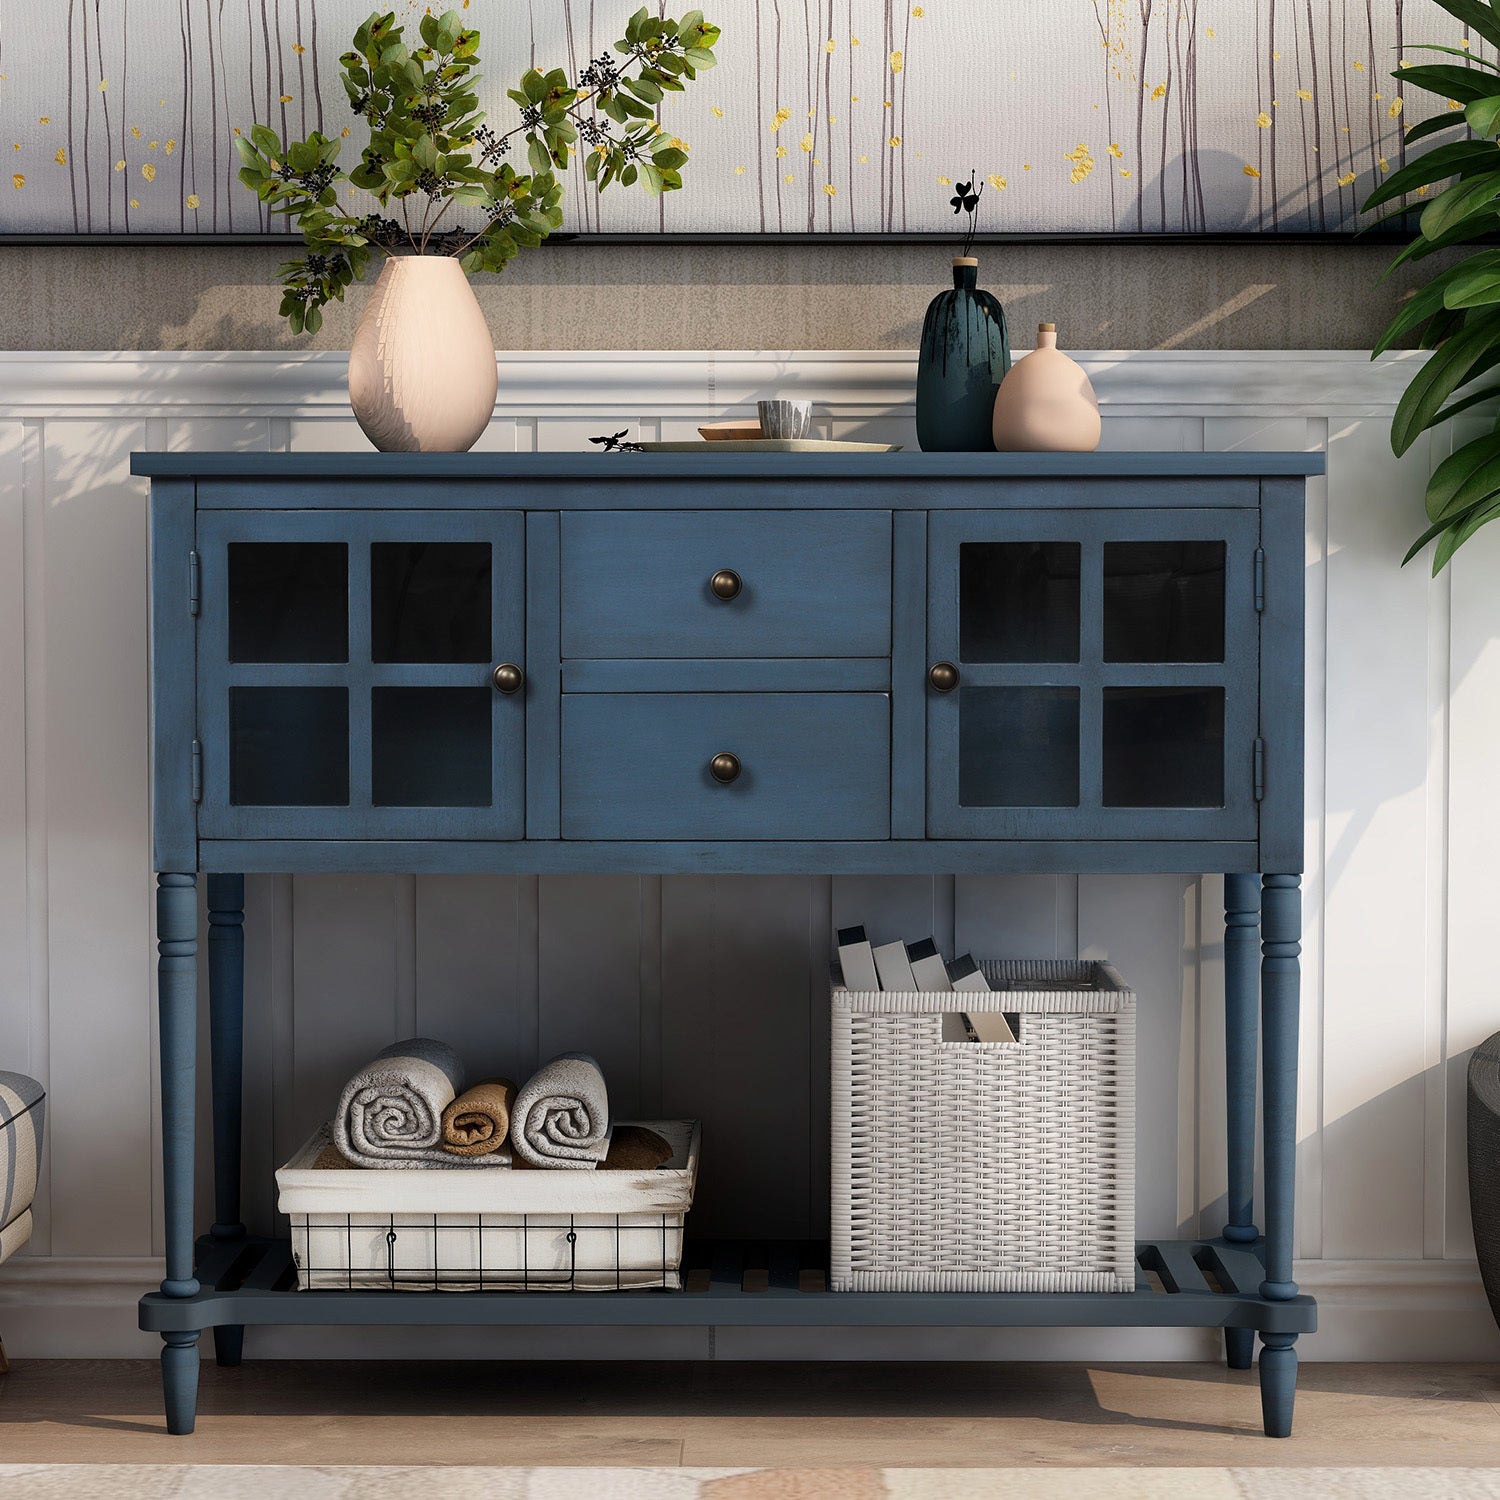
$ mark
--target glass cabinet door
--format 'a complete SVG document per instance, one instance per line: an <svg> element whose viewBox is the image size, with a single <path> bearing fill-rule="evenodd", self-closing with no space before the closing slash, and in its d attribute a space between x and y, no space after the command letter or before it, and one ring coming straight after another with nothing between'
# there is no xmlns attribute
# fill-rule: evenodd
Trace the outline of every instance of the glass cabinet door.
<svg viewBox="0 0 1500 1500"><path fill-rule="evenodd" d="M202 764L202 838L520 838L524 829L524 683L508 693L501 663L524 667L524 517L517 512L209 511L199 516L199 735Z"/></svg>
<svg viewBox="0 0 1500 1500"><path fill-rule="evenodd" d="M1256 835L1254 763L1258 718L1258 631L1255 597L1258 514L1248 510L1082 510L934 513L929 520L929 665L945 662L958 670L928 685L928 833L930 837L1105 839L1253 839Z"/></svg>

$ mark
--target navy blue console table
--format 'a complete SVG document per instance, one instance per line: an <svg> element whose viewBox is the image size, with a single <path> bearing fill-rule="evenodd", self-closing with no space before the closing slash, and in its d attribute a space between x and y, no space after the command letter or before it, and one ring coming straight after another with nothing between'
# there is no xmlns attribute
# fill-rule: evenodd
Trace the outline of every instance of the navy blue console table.
<svg viewBox="0 0 1500 1500"><path fill-rule="evenodd" d="M132 472L151 476L154 801L167 1278L141 1301L140 1326L160 1332L169 1430L193 1429L200 1331L213 1328L220 1364L237 1364L245 1324L1016 1326L1222 1327L1230 1366L1249 1368L1257 1335L1265 1431L1291 1431L1298 1335L1315 1327L1315 1307L1291 1279L1302 834L1303 488L1322 456L1278 453L811 456L137 454ZM249 872L1224 872L1226 879L1228 1221L1217 1238L1142 1242L1134 1294L831 1293L810 1289L797 1253L775 1247L753 1277L736 1246L698 1248L708 1270L684 1292L402 1294L298 1291L288 1245L247 1236L239 1212L244 873ZM195 1244L193 1191L198 874L207 875L216 1218ZM1263 1045L1264 1236L1252 1207L1257 1036Z"/></svg>

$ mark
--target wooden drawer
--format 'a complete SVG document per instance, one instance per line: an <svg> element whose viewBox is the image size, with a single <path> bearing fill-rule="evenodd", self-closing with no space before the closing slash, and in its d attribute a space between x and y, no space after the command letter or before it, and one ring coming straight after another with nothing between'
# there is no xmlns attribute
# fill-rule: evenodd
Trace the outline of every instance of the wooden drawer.
<svg viewBox="0 0 1500 1500"><path fill-rule="evenodd" d="M645 840L856 840L888 838L890 825L889 698L879 693L590 693L563 695L561 821L563 838ZM715 779L709 763L725 752L738 758L739 774L727 784Z"/></svg>
<svg viewBox="0 0 1500 1500"><path fill-rule="evenodd" d="M571 658L664 658L871 657L888 655L891 635L891 523L889 513L854 511L741 511L733 512L591 512L562 516L562 655ZM716 573L735 573L741 585L733 598L718 598L710 584Z"/></svg>

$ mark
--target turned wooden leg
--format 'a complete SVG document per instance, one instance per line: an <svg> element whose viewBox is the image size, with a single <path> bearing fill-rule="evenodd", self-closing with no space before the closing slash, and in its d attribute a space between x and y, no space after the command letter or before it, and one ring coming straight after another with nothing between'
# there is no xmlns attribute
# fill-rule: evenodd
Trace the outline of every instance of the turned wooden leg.
<svg viewBox="0 0 1500 1500"><path fill-rule="evenodd" d="M1252 874L1231 874L1225 876L1225 976L1227 1215L1222 1238L1233 1244L1252 1244L1260 1237L1254 1221L1254 1172L1260 944L1260 878ZM1249 1370L1254 1362L1254 1329L1230 1328L1225 1330L1226 1362L1231 1369Z"/></svg>
<svg viewBox="0 0 1500 1500"><path fill-rule="evenodd" d="M159 874L157 898L159 1011L166 1275L160 1286L164 1297L195 1297L200 1287L194 1275L193 1192L197 987L197 919L196 876L186 873ZM195 1421L199 1330L163 1332L162 1366L168 1431L175 1434L191 1433Z"/></svg>
<svg viewBox="0 0 1500 1500"><path fill-rule="evenodd" d="M1266 1217L1266 1278L1259 1287L1262 1297L1272 1301L1288 1301L1299 1294L1293 1277L1298 1025L1299 1020L1301 907L1300 877L1293 875L1264 876L1262 909L1263 1111ZM1259 1363L1265 1430L1268 1436L1290 1436L1297 1374L1296 1334L1263 1333Z"/></svg>

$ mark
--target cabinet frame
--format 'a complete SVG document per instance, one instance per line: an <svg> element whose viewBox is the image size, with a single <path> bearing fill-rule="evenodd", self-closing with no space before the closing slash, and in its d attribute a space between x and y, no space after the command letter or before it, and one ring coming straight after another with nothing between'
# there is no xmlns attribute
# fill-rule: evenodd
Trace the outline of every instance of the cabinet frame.
<svg viewBox="0 0 1500 1500"><path fill-rule="evenodd" d="M197 625L200 834L208 838L368 839L434 836L464 840L521 838L525 820L525 686L509 698L494 689L490 672L502 661L526 662L524 516L517 511L450 511L438 509L373 513L340 509L302 512L222 511L199 516L196 547L201 610ZM382 663L373 660L371 609L371 546L391 542L488 544L491 550L489 655L482 663ZM322 542L347 543L347 662L233 662L229 656L228 547L238 543L304 544ZM239 687L342 687L348 692L348 804L239 805L230 800L230 692ZM487 806L376 806L372 791L374 752L373 693L383 687L466 688L487 693L492 798Z"/></svg>
<svg viewBox="0 0 1500 1500"><path fill-rule="evenodd" d="M1263 1427L1274 1437L1291 1433L1299 1335L1316 1328L1316 1307L1292 1278L1302 844L1304 483L1324 467L1318 454L1214 454L703 455L602 460L595 455L135 454L131 472L151 476L153 855L156 871L165 1279L140 1302L140 1327L160 1334L168 1431L193 1431L201 1332L211 1329L220 1364L239 1364L245 1326L287 1324L908 1327L1190 1327L1223 1329L1227 1363L1249 1369L1258 1339ZM1204 1238L1139 1243L1136 1291L1116 1294L832 1294L803 1286L805 1247L772 1247L768 1281L744 1276L746 1246L708 1247L702 1285L682 1293L447 1293L431 1297L294 1291L288 1245L250 1236L240 1221L244 872L984 873L1025 872L1225 872L1227 1212L1221 1232ZM868 586L890 590L891 838L878 840L565 842L558 837L561 698L560 519L568 510L871 510L891 513L891 572ZM1258 693L1254 697L1264 794L1255 827L1219 838L1197 821L1186 836L1166 831L1155 808L1133 835L1082 824L1075 835L933 837L927 819L929 766L950 723L932 712L926 672L944 638L932 625L927 589L949 587L933 572L967 511L1007 529L1067 510L1099 513L1100 535L1140 536L1147 521L1175 540L1185 512L1208 512L1232 528L1259 514ZM199 625L217 583L197 544L220 512L254 512L251 540L327 535L356 540L429 538L435 516L482 529L503 516L528 683L526 710L511 717L525 748L524 825L512 816L503 835L440 833L432 809L419 809L410 836L344 808L332 833L300 820L285 832L257 808L234 836L205 836L194 791L207 783L198 683L227 680L227 664L206 659ZM195 1242L199 874L207 874L215 1212L212 1228ZM710 673L708 691L772 690L789 661L740 663L737 680ZM640 690L639 666L592 663L573 687ZM1254 1222L1258 1046L1264 1234ZM875 688L882 667L865 657L850 669ZM838 684L839 663L822 662L820 688ZM407 512L421 512L423 537L409 535ZM497 661L508 656L495 616Z"/></svg>

